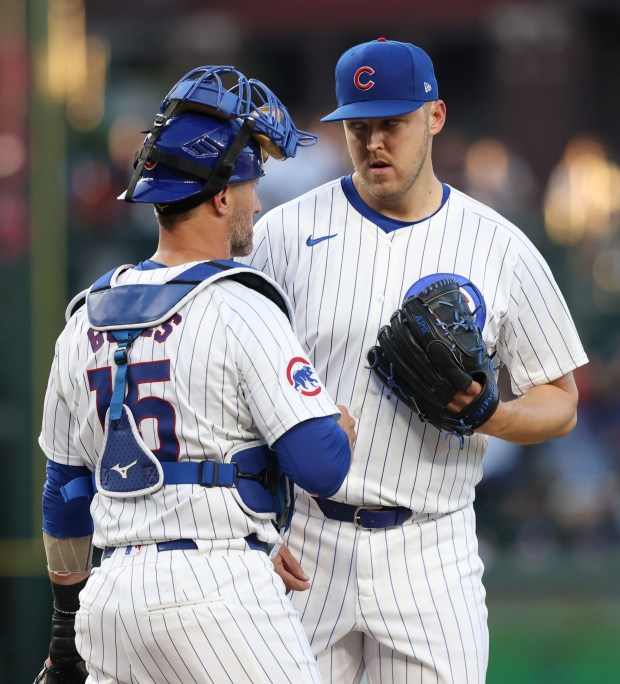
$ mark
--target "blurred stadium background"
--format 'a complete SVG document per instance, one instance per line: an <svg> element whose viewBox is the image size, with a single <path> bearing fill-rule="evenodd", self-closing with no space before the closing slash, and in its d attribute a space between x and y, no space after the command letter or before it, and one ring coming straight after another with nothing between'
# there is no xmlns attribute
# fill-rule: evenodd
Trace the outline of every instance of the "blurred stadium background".
<svg viewBox="0 0 620 684"><path fill-rule="evenodd" d="M337 0L285 2L170 0L2 0L0 12L0 313L7 323L1 339L0 392L0 506L0 683L31 682L47 650L51 601L40 537L40 496L44 467L37 443L41 404L54 345L69 297L113 265L135 261L153 253L156 233L150 210L114 200L126 185L131 160L164 92L186 71L200 64L231 64L269 84L287 105L299 126L320 134L320 143L285 165L273 163L259 189L264 209L349 170L339 125L317 123L333 107L333 72L338 56L351 45L381 36L420 44L432 55L449 123L435 143L438 177L485 201L516 222L545 254L565 295L591 360L577 375L581 396L580 423L572 435L544 445L520 447L493 441L476 501L482 557L485 561L491 636L490 684L583 684L620 682L620 22L619 0L438 0Z"/></svg>

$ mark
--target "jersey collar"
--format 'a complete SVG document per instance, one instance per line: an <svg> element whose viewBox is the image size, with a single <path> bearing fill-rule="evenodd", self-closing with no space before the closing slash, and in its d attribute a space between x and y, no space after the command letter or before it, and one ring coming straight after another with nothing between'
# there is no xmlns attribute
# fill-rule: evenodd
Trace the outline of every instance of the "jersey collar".
<svg viewBox="0 0 620 684"><path fill-rule="evenodd" d="M427 220L430 216L418 221L411 222L401 221L387 217L376 211L367 205L360 196L353 184L352 179L352 174L342 177L341 182L342 189L349 203L363 216L372 222L385 232L389 233L400 228L408 227ZM439 212L445 204L450 194L450 187L442 182L443 192L442 200L439 208L431 216Z"/></svg>
<svg viewBox="0 0 620 684"><path fill-rule="evenodd" d="M141 262L134 267L134 270L142 271L153 270L166 267L165 265L150 259L148 259Z"/></svg>

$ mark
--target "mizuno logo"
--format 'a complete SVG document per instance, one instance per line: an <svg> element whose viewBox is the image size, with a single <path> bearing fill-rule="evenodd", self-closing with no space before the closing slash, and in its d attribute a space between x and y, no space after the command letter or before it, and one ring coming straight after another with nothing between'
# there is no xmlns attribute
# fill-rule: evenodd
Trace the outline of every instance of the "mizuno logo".
<svg viewBox="0 0 620 684"><path fill-rule="evenodd" d="M126 466L122 467L121 468L120 463L119 463L110 469L116 471L120 474L123 479L127 479L127 471L137 463L137 460L133 460L135 461L131 463Z"/></svg>
<svg viewBox="0 0 620 684"><path fill-rule="evenodd" d="M316 238L312 238L312 236L309 236L306 241L307 246L311 247L321 242L332 238L337 236L337 234L331 234L333 235L329 235Z"/></svg>

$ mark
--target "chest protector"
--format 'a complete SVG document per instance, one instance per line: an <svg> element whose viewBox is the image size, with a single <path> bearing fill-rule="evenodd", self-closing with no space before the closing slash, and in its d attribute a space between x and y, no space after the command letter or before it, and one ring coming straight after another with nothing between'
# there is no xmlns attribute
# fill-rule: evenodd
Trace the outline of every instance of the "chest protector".
<svg viewBox="0 0 620 684"><path fill-rule="evenodd" d="M141 437L131 410L125 402L126 378L129 352L132 343L144 330L164 323L186 303L206 287L223 278L233 279L269 298L292 320L292 313L287 298L277 284L258 271L227 259L198 263L165 283L114 285L119 275L132 266L127 265L111 270L94 283L90 289L73 300L67 311L67 318L86 301L89 324L97 331L105 331L119 346L114 354L116 371L111 402L106 414L102 451L92 478L78 478L64 486L63 495L67 501L78 496L93 495L95 491L110 497L119 498L146 496L166 485L193 484L209 487L229 487L241 508L250 515L263 518L275 518L280 527L286 521L291 501L291 483L279 468L275 453L262 441L254 441L232 449L226 456L223 463L213 460L174 462L160 462Z"/></svg>

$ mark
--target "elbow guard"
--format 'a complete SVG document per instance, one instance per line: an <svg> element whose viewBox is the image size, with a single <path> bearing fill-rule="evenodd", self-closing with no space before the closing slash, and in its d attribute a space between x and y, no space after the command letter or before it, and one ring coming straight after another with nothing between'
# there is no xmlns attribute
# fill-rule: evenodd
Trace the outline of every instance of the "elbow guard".
<svg viewBox="0 0 620 684"><path fill-rule="evenodd" d="M277 440L273 446L283 471L298 485L310 493L325 498L331 496L341 487L350 465L351 453L347 435L332 417L325 417L308 420L294 427Z"/></svg>
<svg viewBox="0 0 620 684"><path fill-rule="evenodd" d="M48 460L46 471L46 480L43 491L42 503L43 511L43 531L53 537L62 538L74 538L92 535L94 529L90 509L90 502L85 498L78 498L67 503L64 500L59 489L73 479L91 473L86 467L68 466Z"/></svg>

